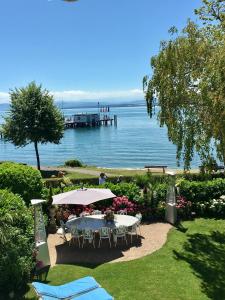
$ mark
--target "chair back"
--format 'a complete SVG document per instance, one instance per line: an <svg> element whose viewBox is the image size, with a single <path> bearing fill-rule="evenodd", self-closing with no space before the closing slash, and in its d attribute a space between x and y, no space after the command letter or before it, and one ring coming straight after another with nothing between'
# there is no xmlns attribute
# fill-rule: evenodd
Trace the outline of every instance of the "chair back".
<svg viewBox="0 0 225 300"><path fill-rule="evenodd" d="M116 228L115 231L117 236L122 236L126 234L127 230L125 226L120 226Z"/></svg>
<svg viewBox="0 0 225 300"><path fill-rule="evenodd" d="M66 227L65 222L64 224L63 220L60 220L60 225L63 231L63 235L65 233Z"/></svg>
<svg viewBox="0 0 225 300"><path fill-rule="evenodd" d="M83 237L86 239L92 239L93 237L93 231L91 229L87 229L87 228L83 230Z"/></svg>
<svg viewBox="0 0 225 300"><path fill-rule="evenodd" d="M107 227L102 227L101 229L100 227L99 233L100 237L110 237L110 229Z"/></svg>
<svg viewBox="0 0 225 300"><path fill-rule="evenodd" d="M142 218L142 214L140 213L138 213L134 216L141 222Z"/></svg>
<svg viewBox="0 0 225 300"><path fill-rule="evenodd" d="M95 215L99 215L103 213L99 210L94 210L93 213Z"/></svg>
<svg viewBox="0 0 225 300"><path fill-rule="evenodd" d="M127 210L119 210L117 213L117 214L122 215L127 215Z"/></svg>
<svg viewBox="0 0 225 300"><path fill-rule="evenodd" d="M129 228L129 232L135 232L136 234L138 224L136 223Z"/></svg>
<svg viewBox="0 0 225 300"><path fill-rule="evenodd" d="M78 227L72 227L70 231L73 237L74 236L79 236L79 232L77 228Z"/></svg>

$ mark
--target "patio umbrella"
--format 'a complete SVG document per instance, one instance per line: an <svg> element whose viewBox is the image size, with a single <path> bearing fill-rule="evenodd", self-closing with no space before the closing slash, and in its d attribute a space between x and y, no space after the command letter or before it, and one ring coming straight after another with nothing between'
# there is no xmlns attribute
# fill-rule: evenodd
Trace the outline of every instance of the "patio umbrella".
<svg viewBox="0 0 225 300"><path fill-rule="evenodd" d="M102 200L116 197L117 196L113 194L110 189L105 189L91 188L89 189L84 189L74 190L56 195L52 197L53 199L53 204L59 205L64 204L70 204L87 205Z"/></svg>

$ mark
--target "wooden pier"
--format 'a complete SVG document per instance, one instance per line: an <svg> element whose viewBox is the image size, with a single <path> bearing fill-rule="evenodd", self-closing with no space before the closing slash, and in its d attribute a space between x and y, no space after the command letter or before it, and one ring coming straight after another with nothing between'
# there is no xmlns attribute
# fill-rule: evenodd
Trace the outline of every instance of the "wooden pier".
<svg viewBox="0 0 225 300"><path fill-rule="evenodd" d="M102 118L100 118L99 114L84 114L80 115L76 115L69 117L68 116L65 120L65 127L66 129L71 128L87 127L91 127L110 126L108 125L113 126L111 125L117 126L117 117L115 114L112 119L112 117L106 115ZM90 116L95 116L91 118Z"/></svg>

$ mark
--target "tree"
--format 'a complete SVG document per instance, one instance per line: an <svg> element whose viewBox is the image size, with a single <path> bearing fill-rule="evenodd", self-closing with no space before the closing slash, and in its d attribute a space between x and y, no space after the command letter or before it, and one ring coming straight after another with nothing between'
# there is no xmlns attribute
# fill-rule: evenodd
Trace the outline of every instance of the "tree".
<svg viewBox="0 0 225 300"><path fill-rule="evenodd" d="M205 23L201 27L189 20L186 26L178 36L176 28L170 30L171 36L171 40L161 42L160 53L151 59L151 65L153 70L153 74L150 80L145 75L143 82L148 109L151 117L154 97L157 97L160 107L159 116L160 126L166 125L168 129L168 137L177 147L177 155L178 165L182 157L184 162L184 168L188 170L195 151L199 154L203 163L207 165L215 161L215 149L216 151L216 156L225 163L225 31L225 1L217 0L211 1L203 0L203 7L195 11Z"/></svg>
<svg viewBox="0 0 225 300"><path fill-rule="evenodd" d="M10 93L11 102L9 114L5 119L5 123L3 126L4 134L4 138L18 147L23 147L30 143L34 143L37 161L38 170L40 170L40 162L38 148L38 143L44 144L48 142L58 144L63 135L64 129L64 121L62 113L59 110L53 103L53 97L47 90L43 90L41 85L36 85L35 82L31 82L27 87L11 90Z"/></svg>

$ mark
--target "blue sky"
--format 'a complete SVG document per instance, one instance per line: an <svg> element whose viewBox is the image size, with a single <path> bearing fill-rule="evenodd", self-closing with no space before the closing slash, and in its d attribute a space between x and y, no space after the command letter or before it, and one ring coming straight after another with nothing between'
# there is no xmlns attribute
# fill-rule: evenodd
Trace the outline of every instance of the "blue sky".
<svg viewBox="0 0 225 300"><path fill-rule="evenodd" d="M158 53L160 40L169 38L168 29L174 25L180 28L184 27L188 17L196 20L193 10L201 5L201 0L85 0L80 0L74 3L69 3L59 0L9 0L0 2L0 35L1 39L0 54L0 103L7 102L9 89L27 85L30 81L34 80L53 92L56 100L112 99L112 101L123 99L143 99L142 86L142 79L145 74L151 74L150 63L150 57Z"/></svg>

